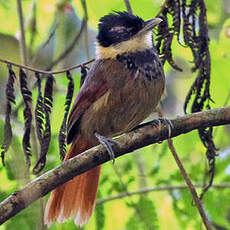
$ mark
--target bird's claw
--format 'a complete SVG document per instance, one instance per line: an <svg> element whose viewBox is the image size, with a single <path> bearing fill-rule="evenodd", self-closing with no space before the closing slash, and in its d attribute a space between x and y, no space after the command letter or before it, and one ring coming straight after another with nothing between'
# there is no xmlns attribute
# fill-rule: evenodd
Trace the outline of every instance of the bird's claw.
<svg viewBox="0 0 230 230"><path fill-rule="evenodd" d="M105 147L109 154L110 158L113 162L114 165L115 162L115 156L114 152L112 148L112 145L117 144L117 141L113 140L115 139L105 137L95 132L95 135L98 140L100 143L101 144Z"/></svg>
<svg viewBox="0 0 230 230"><path fill-rule="evenodd" d="M150 123L155 126L159 127L160 130L161 128L162 123L166 125L168 129L168 138L172 137L171 136L172 130L174 126L173 125L171 121L172 120L170 120L166 118L160 118L156 120L154 120Z"/></svg>

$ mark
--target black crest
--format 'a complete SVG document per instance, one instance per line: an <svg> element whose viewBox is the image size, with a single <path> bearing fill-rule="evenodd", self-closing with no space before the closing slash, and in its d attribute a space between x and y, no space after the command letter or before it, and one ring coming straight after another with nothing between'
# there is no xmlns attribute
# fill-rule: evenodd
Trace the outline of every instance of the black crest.
<svg viewBox="0 0 230 230"><path fill-rule="evenodd" d="M97 38L98 42L104 47L108 47L113 44L116 44L129 39L144 27L144 22L140 17L130 14L127 12L116 12L105 16L100 19L99 28L99 32Z"/></svg>

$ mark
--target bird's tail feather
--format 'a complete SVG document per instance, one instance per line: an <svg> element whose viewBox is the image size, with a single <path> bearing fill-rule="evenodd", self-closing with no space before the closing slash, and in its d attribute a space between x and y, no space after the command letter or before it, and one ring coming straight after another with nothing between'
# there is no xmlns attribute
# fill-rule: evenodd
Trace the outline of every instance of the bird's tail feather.
<svg viewBox="0 0 230 230"><path fill-rule="evenodd" d="M46 206L44 220L45 224L49 226L56 220L59 222L63 222L70 217L73 218L76 225L81 226L88 222L93 212L95 204L100 173L100 166L99 166L86 172L81 175L74 178L68 182L60 186L53 190ZM64 160L67 160L94 146L91 145L80 136L78 136L74 141Z"/></svg>

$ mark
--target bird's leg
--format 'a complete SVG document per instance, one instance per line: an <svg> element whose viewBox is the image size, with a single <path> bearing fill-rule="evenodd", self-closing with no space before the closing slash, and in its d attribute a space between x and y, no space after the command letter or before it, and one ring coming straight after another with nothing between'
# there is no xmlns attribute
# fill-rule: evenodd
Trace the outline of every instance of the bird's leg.
<svg viewBox="0 0 230 230"><path fill-rule="evenodd" d="M112 145L117 144L117 142L111 138L108 138L101 135L95 132L95 135L98 140L100 143L101 144L105 147L109 154L110 158L113 162L114 165L115 162L115 156L114 152L112 148Z"/></svg>

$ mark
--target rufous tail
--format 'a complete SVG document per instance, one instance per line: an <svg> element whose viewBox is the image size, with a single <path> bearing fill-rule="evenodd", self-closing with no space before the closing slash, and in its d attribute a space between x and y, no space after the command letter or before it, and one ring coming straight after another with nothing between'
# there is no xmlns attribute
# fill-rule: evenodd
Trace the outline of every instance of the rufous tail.
<svg viewBox="0 0 230 230"><path fill-rule="evenodd" d="M58 187L50 193L51 195L47 203L45 211L44 220L45 224L49 226L56 220L60 223L64 221L69 218L73 218L76 225L81 226L88 222L94 210L97 192L100 173L100 166L88 171L81 175L74 178L68 182ZM73 142L71 147L69 151L68 151L64 160L65 161L90 148L93 147L79 135Z"/></svg>

